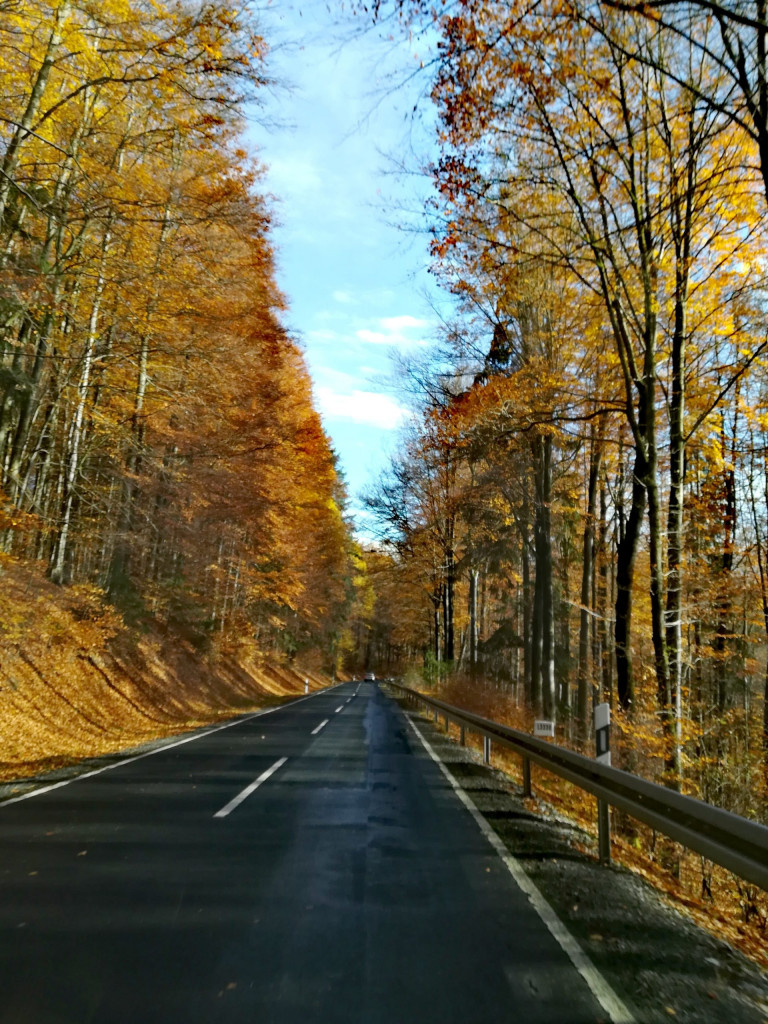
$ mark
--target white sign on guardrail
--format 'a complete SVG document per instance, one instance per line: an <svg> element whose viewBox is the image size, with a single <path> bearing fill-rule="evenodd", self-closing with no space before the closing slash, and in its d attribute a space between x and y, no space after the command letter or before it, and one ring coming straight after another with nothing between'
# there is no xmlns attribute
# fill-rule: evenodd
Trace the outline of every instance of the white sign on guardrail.
<svg viewBox="0 0 768 1024"><path fill-rule="evenodd" d="M538 737L555 737L555 725L554 721L548 720L535 720L534 725L534 735Z"/></svg>

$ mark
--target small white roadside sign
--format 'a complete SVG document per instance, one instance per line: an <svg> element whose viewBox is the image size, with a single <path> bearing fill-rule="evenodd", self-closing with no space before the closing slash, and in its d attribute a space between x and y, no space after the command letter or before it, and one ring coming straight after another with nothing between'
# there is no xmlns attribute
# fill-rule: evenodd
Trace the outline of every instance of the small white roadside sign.
<svg viewBox="0 0 768 1024"><path fill-rule="evenodd" d="M607 703L600 703L595 706L594 711L594 719L596 750L596 760L602 764L611 765L610 739L610 705Z"/></svg>

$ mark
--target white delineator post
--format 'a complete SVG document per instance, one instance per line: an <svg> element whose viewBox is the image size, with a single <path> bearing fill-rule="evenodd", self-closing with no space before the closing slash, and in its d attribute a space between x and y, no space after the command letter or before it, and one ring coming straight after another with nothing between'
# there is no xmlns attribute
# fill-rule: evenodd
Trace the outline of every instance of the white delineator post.
<svg viewBox="0 0 768 1024"><path fill-rule="evenodd" d="M595 757L598 762L607 765L611 765L610 736L610 705L606 703L595 704L594 713L594 718L596 753ZM609 805L604 801L598 799L598 838L599 858L602 864L609 864L611 859L610 838L610 824Z"/></svg>
<svg viewBox="0 0 768 1024"><path fill-rule="evenodd" d="M601 702L594 707L594 717L596 752L596 760L600 763L611 765L610 740L610 704Z"/></svg>
<svg viewBox="0 0 768 1024"><path fill-rule="evenodd" d="M305 694L307 694L309 690L309 682L308 678L305 678L304 690Z"/></svg>
<svg viewBox="0 0 768 1024"><path fill-rule="evenodd" d="M540 738L555 739L555 734L556 724L554 720L544 719L540 720L538 719L534 721L534 736ZM532 797L531 766L530 759L523 754L522 761L523 797Z"/></svg>

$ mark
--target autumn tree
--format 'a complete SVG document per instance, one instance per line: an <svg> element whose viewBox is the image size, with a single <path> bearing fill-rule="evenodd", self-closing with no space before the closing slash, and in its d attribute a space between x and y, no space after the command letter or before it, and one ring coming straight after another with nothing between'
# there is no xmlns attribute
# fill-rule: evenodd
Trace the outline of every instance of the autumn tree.
<svg viewBox="0 0 768 1024"><path fill-rule="evenodd" d="M3 487L18 515L2 536L7 553L43 561L52 581L96 583L130 619L160 621L200 645L249 636L290 656L313 648L329 659L349 602L350 544L343 489L328 439L313 407L308 374L300 351L279 320L284 303L275 286L268 205L260 195L260 169L241 146L244 106L264 83L266 46L247 0L224 6L207 0L192 3L51 1L13 4L0 25L0 57L7 83L0 116L0 453Z"/></svg>
<svg viewBox="0 0 768 1024"><path fill-rule="evenodd" d="M437 30L440 40L429 68L442 156L434 168L436 195L430 206L437 274L475 311L483 303L488 324L506 328L510 280L522 280L534 265L564 276L585 325L558 332L557 354L566 355L564 381L571 375L568 410L546 388L550 378L538 367L543 402L539 430L556 432L571 423L574 449L589 452L580 486L586 522L582 537L578 686L580 715L586 717L590 619L612 588L617 701L629 713L638 702L632 650L643 642L632 634L633 606L639 596L649 617L658 716L663 728L667 782L681 784L691 677L690 630L712 631L711 663L725 694L732 684L725 668L734 639L735 594L740 592L737 470L743 435L743 399L763 351L764 200L753 139L724 103L702 103L702 97L728 95L728 81L708 50L712 25L694 18L689 32L659 33L657 21L605 6L520 6L490 2L459 2L445 12L414 0L375 4L375 17L399 16L415 29ZM721 548L708 564L710 605L706 611L689 598L701 593L700 564L693 565L690 587L684 578L692 547L686 510L695 520L690 467L701 454L712 460L709 476L721 496L709 507L710 540ZM565 515L554 530L566 565L568 519ZM591 648L594 672L603 633L593 623ZM611 685L611 662L600 654L603 682ZM615 545L615 574L609 562L608 543ZM647 569L636 557L647 544ZM759 53L750 66L759 80Z"/></svg>

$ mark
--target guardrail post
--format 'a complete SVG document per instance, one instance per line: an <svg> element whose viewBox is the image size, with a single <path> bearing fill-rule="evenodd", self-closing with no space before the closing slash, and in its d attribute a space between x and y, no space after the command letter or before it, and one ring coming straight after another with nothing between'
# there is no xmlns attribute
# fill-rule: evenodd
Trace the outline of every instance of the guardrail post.
<svg viewBox="0 0 768 1024"><path fill-rule="evenodd" d="M489 736L483 736L483 763L490 766L491 754L491 740Z"/></svg>
<svg viewBox="0 0 768 1024"><path fill-rule="evenodd" d="M460 746L466 746L466 733L465 726L461 724L460 729Z"/></svg>
<svg viewBox="0 0 768 1024"><path fill-rule="evenodd" d="M522 759L523 795L525 797L532 797L531 778L531 766L530 759L524 755Z"/></svg>
<svg viewBox="0 0 768 1024"><path fill-rule="evenodd" d="M434 723L437 724L438 722L438 712L436 708L434 711Z"/></svg>
<svg viewBox="0 0 768 1024"><path fill-rule="evenodd" d="M606 865L610 864L611 860L610 831L610 820L609 807L608 803L602 800L598 800L597 804L598 810L598 845L599 859L601 864Z"/></svg>

